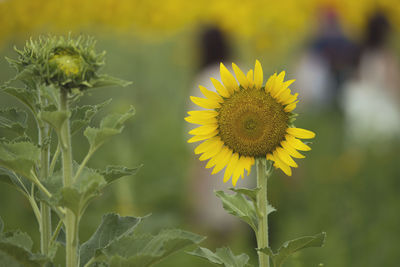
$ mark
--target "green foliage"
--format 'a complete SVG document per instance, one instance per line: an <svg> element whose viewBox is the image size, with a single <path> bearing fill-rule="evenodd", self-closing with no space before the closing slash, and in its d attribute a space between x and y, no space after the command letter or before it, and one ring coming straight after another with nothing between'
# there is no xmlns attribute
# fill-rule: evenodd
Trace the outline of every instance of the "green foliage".
<svg viewBox="0 0 400 267"><path fill-rule="evenodd" d="M193 251L188 253L188 254L200 257L206 259L211 262L217 265L221 265L227 267L249 267L252 265L248 264L249 258L247 254L234 255L230 248L226 247L221 248L217 248L215 253L206 248L200 247Z"/></svg>
<svg viewBox="0 0 400 267"><path fill-rule="evenodd" d="M22 103L28 107L30 111L34 114L36 114L38 109L37 105L38 101L37 100L37 96L34 91L30 90L28 90L25 88L19 88L6 86L3 90L6 93L16 98Z"/></svg>
<svg viewBox="0 0 400 267"><path fill-rule="evenodd" d="M36 179L33 175L33 169L35 165L39 159L40 152L39 148L35 145L29 142L15 142L11 143L0 139L0 166L5 168L15 173L23 176L33 181Z"/></svg>
<svg viewBox="0 0 400 267"><path fill-rule="evenodd" d="M101 171L100 172L100 173L108 183L114 182L116 180L122 177L131 175L135 175L143 165L139 165L138 167L134 168L129 168L122 166L107 166L105 170Z"/></svg>
<svg viewBox="0 0 400 267"><path fill-rule="evenodd" d="M115 214L108 214L103 217L101 224L91 238L83 244L80 250L81 254L81 266L99 266L95 264L101 263L105 266L133 266L142 267L149 266L182 249L191 245L200 243L205 238L195 234L177 229L170 229L161 231L158 235L153 235L146 233L137 232L136 227L142 222L144 218L128 217L121 217Z"/></svg>
<svg viewBox="0 0 400 267"><path fill-rule="evenodd" d="M289 256L298 251L306 248L313 247L322 247L325 242L326 234L325 232L312 236L307 236L295 239L290 241L286 241L279 249L277 253L274 253L269 247L258 249L263 253L269 255L273 264L273 267L281 267L284 262Z"/></svg>
<svg viewBox="0 0 400 267"><path fill-rule="evenodd" d="M59 134L63 125L67 120L70 116L70 112L55 110L57 111L42 111L38 114L38 118L41 120L46 122Z"/></svg>
<svg viewBox="0 0 400 267"><path fill-rule="evenodd" d="M40 267L45 266L50 261L45 257L39 254L35 254L31 252L32 247L33 243L31 239L27 234L17 230L18 231L3 232L4 228L3 222L0 217L0 267Z"/></svg>
<svg viewBox="0 0 400 267"><path fill-rule="evenodd" d="M109 104L111 101L111 99L96 105L91 105L77 106L71 109L71 134L73 135L76 133L85 126L89 124L94 116L105 106Z"/></svg>
<svg viewBox="0 0 400 267"><path fill-rule="evenodd" d="M95 257L97 251L103 249L116 240L125 236L129 235L142 220L144 218L138 217L121 217L117 214L107 214L103 216L102 221L97 229L90 239L84 243L82 245L80 249L80 263L82 267L93 257Z"/></svg>
<svg viewBox="0 0 400 267"><path fill-rule="evenodd" d="M89 127L84 131L84 134L87 138L89 142L90 146L89 151L94 152L110 138L115 135L121 133L124 127L125 121L132 117L135 113L135 109L131 105L131 107L126 113L122 114L111 114L102 119L101 123L99 128L95 128Z"/></svg>
<svg viewBox="0 0 400 267"><path fill-rule="evenodd" d="M21 136L24 136L27 126L27 115L25 111L18 109L14 108L10 108L8 109L0 109L0 128L4 128L8 130L12 131Z"/></svg>
<svg viewBox="0 0 400 267"><path fill-rule="evenodd" d="M205 238L198 235L178 229L169 229L167 230L163 230L156 235L135 233L131 235L123 237L113 242L102 251L110 267L119 266L144 267L152 265L162 260L168 256L188 246L200 243Z"/></svg>
<svg viewBox="0 0 400 267"><path fill-rule="evenodd" d="M234 194L227 194L222 191L215 191L216 196L220 198L222 202L224 209L229 213L239 218L251 226L254 231L257 232L259 211L257 206L256 197L259 188L254 189L240 188L229 188L236 193ZM270 205L268 205L266 214L269 214L276 209Z"/></svg>
<svg viewBox="0 0 400 267"><path fill-rule="evenodd" d="M239 218L251 226L254 231L257 232L257 225L258 223L256 209L253 202L245 198L243 194L239 193L231 194L227 194L222 191L215 191L215 195L221 199L224 209L229 213Z"/></svg>
<svg viewBox="0 0 400 267"><path fill-rule="evenodd" d="M72 210L79 219L84 210L87 206L91 200L100 194L102 188L104 188L107 183L106 182L102 175L98 174L96 171L85 167L79 176L74 182L71 186L66 186L62 188L61 193L60 204Z"/></svg>

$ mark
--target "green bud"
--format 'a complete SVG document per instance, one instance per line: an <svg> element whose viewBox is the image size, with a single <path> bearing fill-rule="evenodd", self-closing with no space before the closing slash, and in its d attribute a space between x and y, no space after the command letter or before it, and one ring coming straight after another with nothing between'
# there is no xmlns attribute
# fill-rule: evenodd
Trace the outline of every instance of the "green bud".
<svg viewBox="0 0 400 267"><path fill-rule="evenodd" d="M17 70L17 76L12 80L19 80L26 84L28 89L35 90L39 85L51 86L63 90L67 90L71 93L101 86L110 85L127 85L130 83L102 74L98 73L101 68L104 64L104 58L105 52L98 53L95 49L95 42L93 38L87 38L79 37L75 39L70 36L66 37L59 37L49 36L47 37L41 37L37 40L31 40L27 42L23 50L15 49L19 55L19 59L8 59L9 63Z"/></svg>

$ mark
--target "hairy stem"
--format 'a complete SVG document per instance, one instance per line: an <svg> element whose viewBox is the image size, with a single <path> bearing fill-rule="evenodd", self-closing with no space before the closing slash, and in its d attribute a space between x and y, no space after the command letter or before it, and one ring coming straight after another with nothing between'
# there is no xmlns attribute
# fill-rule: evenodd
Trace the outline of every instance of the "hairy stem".
<svg viewBox="0 0 400 267"><path fill-rule="evenodd" d="M47 139L49 135L49 126L45 123L39 119L38 123L39 129L38 135L39 141L39 145L41 149L40 160L40 166L39 179L37 184L40 189L44 191L49 195L49 193L46 188L42 185L41 181L45 181L48 179L49 169L49 164L50 148L49 143ZM45 202L41 201L40 204L41 221L40 226L41 253L45 255L49 254L50 245L50 241L52 233L51 216L51 209ZM39 99L42 103L40 95L40 90L38 90L39 94Z"/></svg>
<svg viewBox="0 0 400 267"><path fill-rule="evenodd" d="M66 233L66 267L78 267L78 234L77 219L74 213L70 209L66 209L65 223ZM73 173L72 150L70 128L70 123L69 118L64 124L61 131L60 141L62 145L61 152L62 150L63 183L64 187L68 187L72 185L73 179ZM68 93L66 89L61 88L60 97L60 111L69 111L68 102Z"/></svg>
<svg viewBox="0 0 400 267"><path fill-rule="evenodd" d="M266 159L257 159L257 186L259 190L257 194L257 205L259 209L258 224L258 231L256 235L257 239L257 244L259 249L264 248L269 246L268 235L268 210L267 189L267 182L269 174L266 171ZM258 252L259 260L259 267L269 267L269 256L261 252Z"/></svg>

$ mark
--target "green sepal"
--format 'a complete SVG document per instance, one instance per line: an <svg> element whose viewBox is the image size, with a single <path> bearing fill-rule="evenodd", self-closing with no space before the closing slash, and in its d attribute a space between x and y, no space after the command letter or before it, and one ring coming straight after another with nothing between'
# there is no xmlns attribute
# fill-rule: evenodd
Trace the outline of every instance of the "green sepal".
<svg viewBox="0 0 400 267"><path fill-rule="evenodd" d="M248 264L249 256L245 254L235 255L233 253L228 247L217 248L215 253L206 248L200 247L195 250L191 252L187 252L188 254L200 257L206 259L212 263L223 266L228 267L249 267L252 266Z"/></svg>
<svg viewBox="0 0 400 267"><path fill-rule="evenodd" d="M229 213L239 218L251 226L254 231L257 232L258 224L258 219L257 214L256 207L252 201L245 198L245 196L241 193L227 194L223 191L215 191L215 195L221 199L224 209Z"/></svg>
<svg viewBox="0 0 400 267"><path fill-rule="evenodd" d="M27 115L25 111L14 108L10 108L8 109L0 109L0 128L4 128L6 129L14 132L21 136L25 135L25 132L27 128Z"/></svg>
<svg viewBox="0 0 400 267"><path fill-rule="evenodd" d="M37 146L32 143L28 142L16 142L10 143L0 139L0 166L25 177L33 181L35 180L32 172L35 165L39 160L40 154L40 150Z"/></svg>
<svg viewBox="0 0 400 267"><path fill-rule="evenodd" d="M93 235L86 242L81 245L80 250L80 265L84 266L91 258L96 256L96 252L107 247L108 245L116 240L128 235L131 234L138 224L142 222L147 217L129 217L131 216L122 217L117 214L112 213L108 214L102 216L102 221L98 227Z"/></svg>
<svg viewBox="0 0 400 267"><path fill-rule="evenodd" d="M95 151L110 138L115 135L121 133L124 127L125 121L132 117L135 113L135 109L131 106L127 112L123 114L111 114L102 119L101 123L99 128L87 127L83 134L87 137L90 146L90 151Z"/></svg>
<svg viewBox="0 0 400 267"><path fill-rule="evenodd" d="M296 252L309 247L321 247L325 244L326 234L327 233L323 232L313 236L307 236L295 239L290 241L286 241L279 249L277 253L275 253L268 247L259 249L257 250L268 255L269 255L273 264L273 267L281 267L285 260L291 255Z"/></svg>

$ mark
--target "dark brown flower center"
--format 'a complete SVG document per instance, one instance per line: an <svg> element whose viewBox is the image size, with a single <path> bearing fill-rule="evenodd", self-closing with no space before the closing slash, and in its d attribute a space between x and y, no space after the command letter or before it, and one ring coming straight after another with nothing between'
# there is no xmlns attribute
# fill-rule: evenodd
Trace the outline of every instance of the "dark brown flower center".
<svg viewBox="0 0 400 267"><path fill-rule="evenodd" d="M262 157L271 152L283 141L286 132L289 116L284 110L282 105L275 100L270 94L265 92L264 88L260 89L241 89L242 90L236 92L229 98L224 101L218 111L219 115L217 117L219 128L219 135L222 140L229 148L243 156Z"/></svg>

